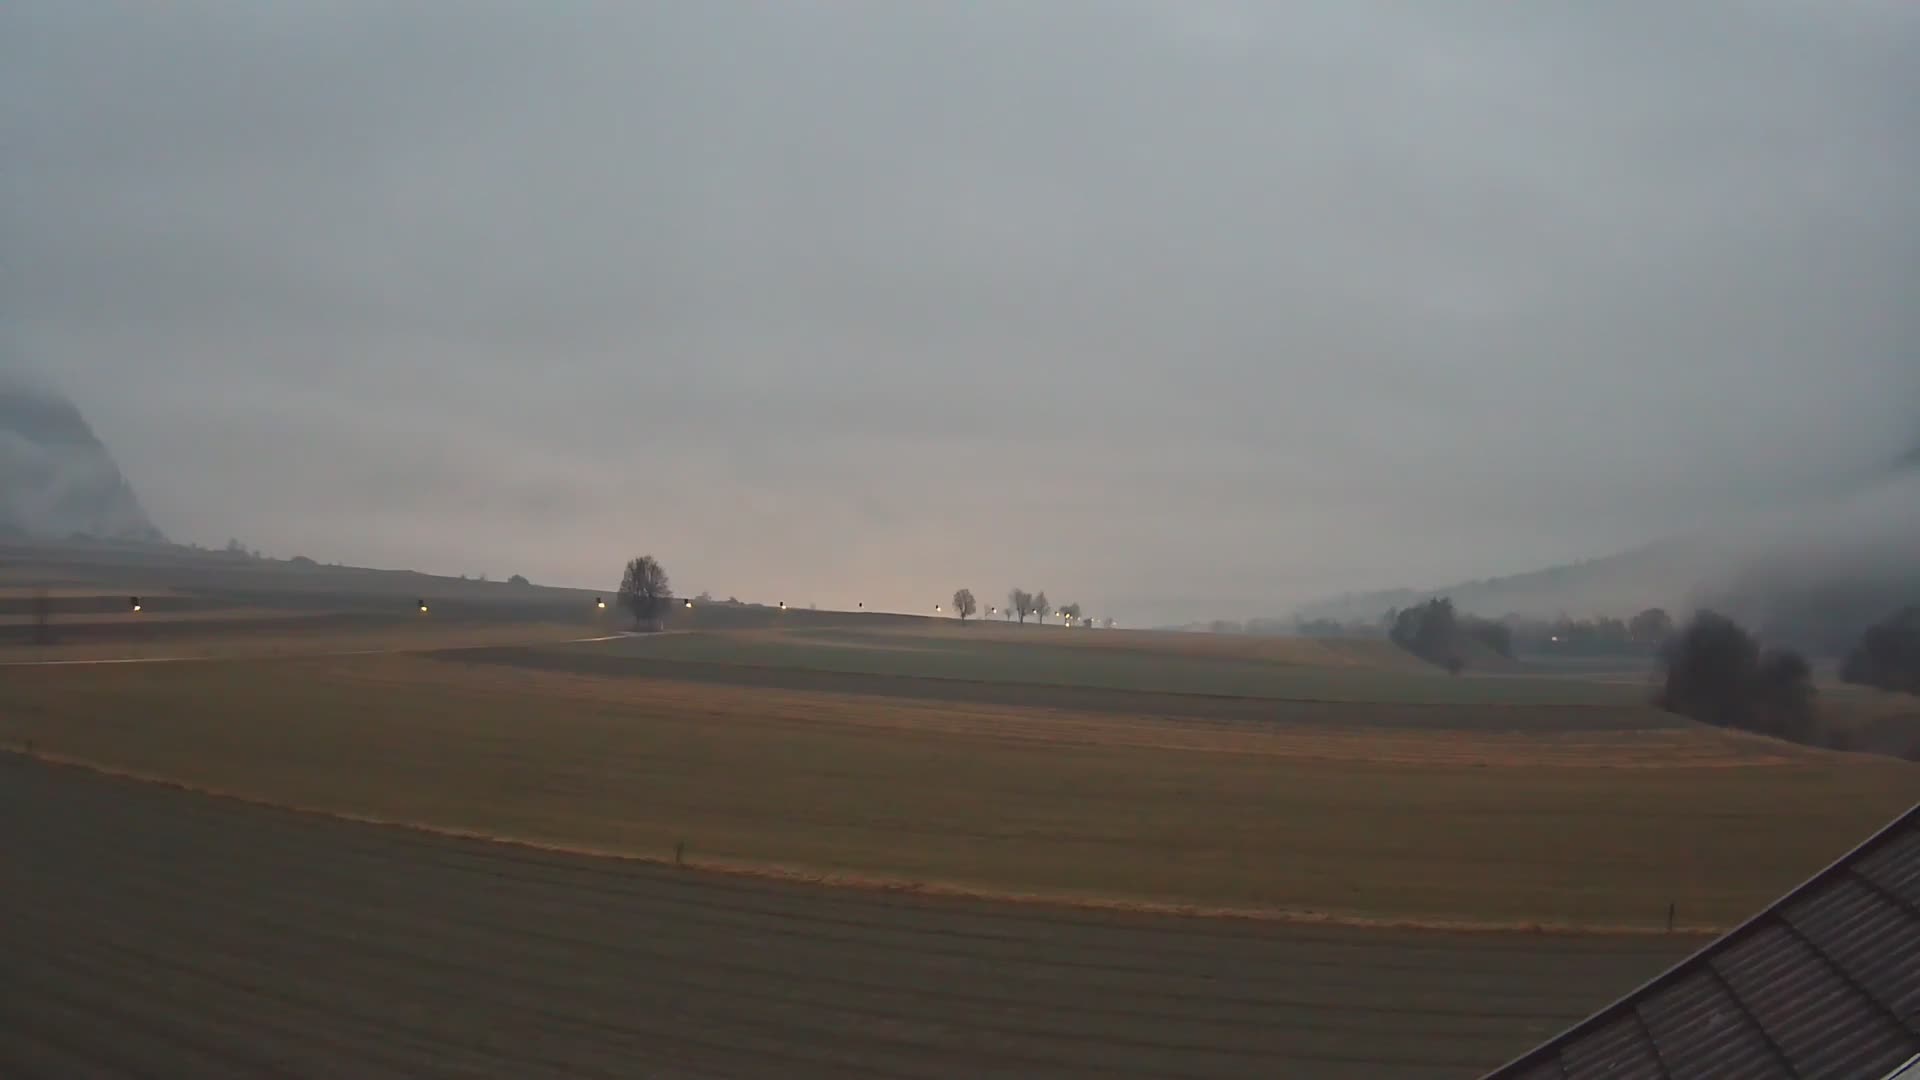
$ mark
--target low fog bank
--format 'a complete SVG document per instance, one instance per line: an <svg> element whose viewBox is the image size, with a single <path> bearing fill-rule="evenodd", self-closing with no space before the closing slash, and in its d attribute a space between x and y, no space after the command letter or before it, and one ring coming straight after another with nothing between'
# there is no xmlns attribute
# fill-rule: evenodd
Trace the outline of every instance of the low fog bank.
<svg viewBox="0 0 1920 1080"><path fill-rule="evenodd" d="M1920 449L1881 473L1853 487L1781 505L1737 522L1692 529L1679 536L1612 556L1523 574L1432 589L1399 589L1341 596L1297 609L1290 625L1327 621L1377 629L1386 613L1447 596L1461 613L1496 619L1511 616L1537 620L1611 618L1626 619L1648 608L1662 608L1679 617L1701 608L1716 609L1755 629L1766 640L1832 656L1852 645L1863 628L1907 604L1920 603Z"/></svg>
<svg viewBox="0 0 1920 1080"><path fill-rule="evenodd" d="M0 538L65 539L74 536L159 542L165 539L148 518L112 457L71 401L49 386L20 375L0 372Z"/></svg>
<svg viewBox="0 0 1920 1080"><path fill-rule="evenodd" d="M1920 602L1920 469L1907 465L1885 479L1854 492L1797 509L1785 509L1724 544L1725 564L1686 596L1687 607L1713 607L1755 628L1764 639L1831 655L1850 647L1864 628L1904 606Z"/></svg>

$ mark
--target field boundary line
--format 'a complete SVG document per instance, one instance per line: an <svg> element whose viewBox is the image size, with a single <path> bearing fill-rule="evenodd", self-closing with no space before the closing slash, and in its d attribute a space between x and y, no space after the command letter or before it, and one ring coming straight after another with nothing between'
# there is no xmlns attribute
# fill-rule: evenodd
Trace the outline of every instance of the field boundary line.
<svg viewBox="0 0 1920 1080"><path fill-rule="evenodd" d="M631 636L623 632L610 635L553 641L541 640L485 645L451 646L436 644L402 648L339 650L313 652L217 655L205 655L37 660L0 660L0 667L48 667L230 661L268 661L323 658L336 658L379 655L413 655L481 648L509 648L513 649L606 642Z"/></svg>
<svg viewBox="0 0 1920 1080"><path fill-rule="evenodd" d="M0 754L168 789L196 796L341 822L556 855L613 860L667 870L784 885L1071 911L1392 931L1586 937L1717 937L1728 929L1720 926L1691 926L1670 931L1650 925L1478 921L1440 918L1379 917L1299 909L1227 906L1088 895L1034 893L949 882L811 870L758 861L698 858L676 861L675 857L591 845L540 840L325 807L292 803L186 782L170 776L105 764L82 757L34 749L13 748Z"/></svg>

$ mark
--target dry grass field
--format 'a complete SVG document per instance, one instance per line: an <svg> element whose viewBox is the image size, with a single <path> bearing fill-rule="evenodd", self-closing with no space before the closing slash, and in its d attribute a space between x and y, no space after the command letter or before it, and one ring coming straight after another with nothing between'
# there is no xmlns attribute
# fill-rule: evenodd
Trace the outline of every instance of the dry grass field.
<svg viewBox="0 0 1920 1080"><path fill-rule="evenodd" d="M1644 702L1646 686L1578 679L1495 675L1451 677L1383 642L1259 638L1228 635L1170 634L977 624L962 628L954 621L924 620L914 624L863 626L857 622L823 626L712 632L702 626L703 613L673 623L698 632L623 639L568 653L569 663L592 656L997 683L1297 700L1564 705L1618 705Z"/></svg>
<svg viewBox="0 0 1920 1080"><path fill-rule="evenodd" d="M0 1076L389 1077L1164 1077L1469 1078L1509 1058L1678 958L1687 939L1421 933L1073 912L767 883L348 824L49 767L0 754Z"/></svg>
<svg viewBox="0 0 1920 1080"><path fill-rule="evenodd" d="M12 635L0 645L0 667L19 667L105 659L163 660L288 656L562 642L604 635L608 630L592 623L452 621L443 619L417 619L352 612L317 614L281 611L219 610L91 617L59 623L52 645L30 644L30 626L15 620L0 623L0 635Z"/></svg>
<svg viewBox="0 0 1920 1080"><path fill-rule="evenodd" d="M0 742L260 800L583 849L670 860L678 843L695 864L945 891L1410 925L1652 927L1674 902L1684 926L1725 926L1745 916L1920 797L1920 768L1883 759L1834 754L1685 725L1640 707L1293 702L1065 687L1035 688L921 678L680 662L643 662L619 653L593 672L542 669L575 648L0 670Z"/></svg>
<svg viewBox="0 0 1920 1080"><path fill-rule="evenodd" d="M1038 643L1054 647L1087 648L1154 655L1249 660L1315 668L1363 668L1373 670L1425 671L1430 665L1383 640L1337 639L1187 633L1170 631L1069 629L1056 623L1025 625L990 618L966 621L934 619L913 627L907 636L957 642L998 642L1030 647ZM863 631L856 626L799 632L804 636L830 640L837 638L865 644L878 644L884 631Z"/></svg>
<svg viewBox="0 0 1920 1080"><path fill-rule="evenodd" d="M1672 902L1685 932L1735 923L1920 797L1920 765L1807 749L1687 724L1644 707L1642 685L1576 677L1446 677L1378 644L952 624L900 617L739 609L678 615L668 635L608 638L618 623L565 604L494 610L477 587L416 620L393 612L391 598L337 605L327 596L179 595L143 618L75 609L51 647L0 627L0 884L0 1075L362 1076L883 1075L1470 1077L1510 1057L1676 960L1701 938L1657 933ZM1898 703L1836 694L1870 721Z"/></svg>

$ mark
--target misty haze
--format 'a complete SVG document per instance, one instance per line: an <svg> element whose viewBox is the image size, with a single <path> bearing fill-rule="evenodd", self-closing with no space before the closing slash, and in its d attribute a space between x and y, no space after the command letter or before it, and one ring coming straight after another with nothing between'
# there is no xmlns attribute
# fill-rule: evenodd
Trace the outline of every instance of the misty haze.
<svg viewBox="0 0 1920 1080"><path fill-rule="evenodd" d="M20 0L0 7L0 843L0 1076L143 1075L1487 1075L1820 1076L1887 1079L1920 1041L1920 135L1920 6L1888 0L1637 4L1112 2L89 4Z"/></svg>

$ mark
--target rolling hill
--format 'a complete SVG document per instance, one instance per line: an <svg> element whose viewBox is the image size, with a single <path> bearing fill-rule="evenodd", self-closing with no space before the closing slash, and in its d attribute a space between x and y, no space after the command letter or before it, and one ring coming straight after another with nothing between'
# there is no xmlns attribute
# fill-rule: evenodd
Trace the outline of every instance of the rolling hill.
<svg viewBox="0 0 1920 1080"><path fill-rule="evenodd" d="M1623 618L1646 607L1665 607L1677 615L1709 606L1747 622L1772 639L1829 654L1845 648L1865 626L1903 605L1920 601L1920 551L1913 538L1920 535L1920 445L1852 483L1768 511L1737 528L1705 528L1606 557L1519 574L1428 589L1403 588L1338 596L1301 607L1295 619L1376 620L1384 613L1438 596L1450 596L1459 610L1488 617L1516 614L1537 617L1609 615Z"/></svg>

